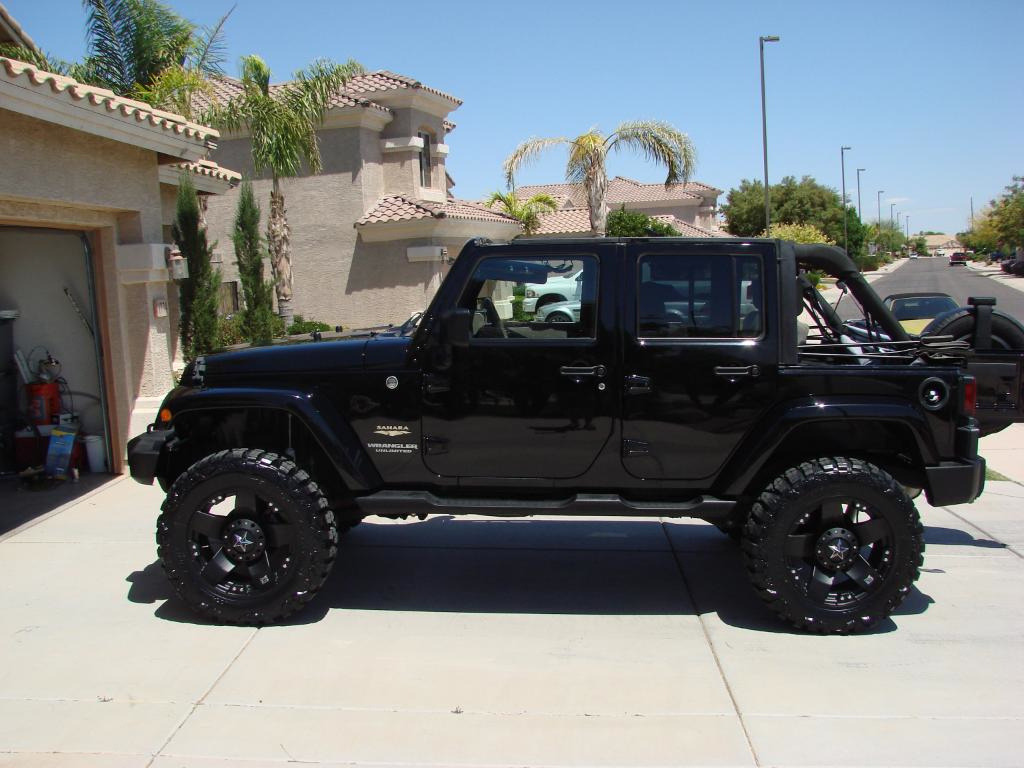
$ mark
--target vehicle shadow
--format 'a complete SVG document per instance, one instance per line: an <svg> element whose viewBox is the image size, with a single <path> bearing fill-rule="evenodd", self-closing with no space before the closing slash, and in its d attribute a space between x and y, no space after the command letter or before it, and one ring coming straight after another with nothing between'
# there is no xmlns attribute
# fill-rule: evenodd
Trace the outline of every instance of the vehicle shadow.
<svg viewBox="0 0 1024 768"><path fill-rule="evenodd" d="M937 526L924 526L924 533L926 546L937 545L969 546L992 549L1007 549L1007 544L991 539L978 539L967 531L956 528L952 528Z"/></svg>
<svg viewBox="0 0 1024 768"><path fill-rule="evenodd" d="M799 633L775 617L755 594L746 577L746 569L738 546L714 527L699 521L618 520L483 520L438 516L422 522L399 523L366 521L343 536L331 576L311 604L283 624L298 625L318 622L333 610L362 610L473 613L627 615L716 615L727 625L762 632ZM129 601L160 604L154 614L164 620L204 624L174 595L158 562L130 575ZM923 613L933 600L915 589L894 616ZM896 630L896 623L888 618L871 632L880 633Z"/></svg>

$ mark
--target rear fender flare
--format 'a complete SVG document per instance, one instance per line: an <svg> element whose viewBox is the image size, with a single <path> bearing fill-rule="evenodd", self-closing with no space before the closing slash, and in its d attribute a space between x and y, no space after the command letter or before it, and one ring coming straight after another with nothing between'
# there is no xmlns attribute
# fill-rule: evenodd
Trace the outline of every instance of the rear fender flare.
<svg viewBox="0 0 1024 768"><path fill-rule="evenodd" d="M746 493L755 479L769 463L785 440L802 428L836 422L843 424L854 422L893 423L909 428L925 465L939 463L938 453L924 415L910 404L898 402L850 402L834 399L816 399L783 406L749 432L747 438L733 455L718 485L720 495L737 496ZM807 458L819 458L814 452L814 445L809 445Z"/></svg>
<svg viewBox="0 0 1024 768"><path fill-rule="evenodd" d="M346 486L353 491L371 490L382 485L382 480L352 428L328 399L316 393L274 389L242 388L219 388L215 390L197 390L184 394L164 405L172 411L172 421L184 415L206 410L271 409L284 410L292 415L309 431L331 461Z"/></svg>

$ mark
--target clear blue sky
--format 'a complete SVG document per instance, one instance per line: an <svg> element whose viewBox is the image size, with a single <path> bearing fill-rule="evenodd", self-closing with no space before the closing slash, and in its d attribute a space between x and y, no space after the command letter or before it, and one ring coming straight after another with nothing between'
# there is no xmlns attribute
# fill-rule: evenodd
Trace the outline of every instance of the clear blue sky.
<svg viewBox="0 0 1024 768"><path fill-rule="evenodd" d="M503 186L501 161L523 138L577 134L595 125L608 132L624 119L665 119L690 135L699 153L695 178L728 191L744 178L762 178L758 35L777 34L783 40L766 46L770 180L806 175L840 189L840 145L847 145L846 192L857 203L856 168L860 167L864 219L876 219L876 191L882 188L882 218L888 220L891 202L910 219L911 230L961 231L967 227L972 194L977 211L1024 169L1024 3L1019 0L912 0L848 3L796 0L728 0L578 3L571 0L508 3L450 0L445 3L240 0L227 25L228 74L237 74L237 59L248 52L263 55L280 81L315 57L354 58L370 69L390 69L455 95L465 103L450 116L459 126L449 138L448 168L460 198L477 199ZM46 52L76 59L84 52L84 13L78 0L3 0L9 11ZM169 5L196 24L213 24L235 0L170 0ZM630 153L611 158L609 174L662 182L663 173ZM519 184L561 182L565 157L556 150L521 176Z"/></svg>

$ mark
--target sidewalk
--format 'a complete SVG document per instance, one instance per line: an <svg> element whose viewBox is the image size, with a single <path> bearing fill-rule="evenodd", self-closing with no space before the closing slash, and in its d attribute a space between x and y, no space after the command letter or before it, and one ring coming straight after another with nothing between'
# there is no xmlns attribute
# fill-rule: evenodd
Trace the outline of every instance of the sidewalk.
<svg viewBox="0 0 1024 768"><path fill-rule="evenodd" d="M991 265L968 261L967 266L973 270L994 280L1008 287L1024 292L1024 277L1016 275L1011 275L1003 272L999 265Z"/></svg>
<svg viewBox="0 0 1024 768"><path fill-rule="evenodd" d="M155 557L153 527L162 494L124 478L0 542L0 765L33 766L257 768L290 764L401 766L609 765L826 766L1019 766L1024 728L1024 563L1023 486L993 482L975 505L933 509L919 499L928 545L922 579L896 615L871 635L821 638L792 632L766 611L747 583L739 550L713 527L702 522L652 519L510 520L431 518L422 522L394 523L372 518L343 539L333 576L312 605L289 625L258 629L207 625L174 600Z"/></svg>

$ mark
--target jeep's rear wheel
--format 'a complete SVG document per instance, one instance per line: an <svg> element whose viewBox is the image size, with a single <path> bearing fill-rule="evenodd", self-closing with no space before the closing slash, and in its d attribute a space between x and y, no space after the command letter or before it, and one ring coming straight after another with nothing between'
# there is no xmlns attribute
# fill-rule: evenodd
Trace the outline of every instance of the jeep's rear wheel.
<svg viewBox="0 0 1024 768"><path fill-rule="evenodd" d="M211 454L193 465L175 481L164 503L157 527L158 554L175 592L195 611L214 620L242 624L262 624L277 621L300 609L315 595L329 574L335 556L338 535L334 516L318 486L289 459L259 450L235 449Z"/></svg>
<svg viewBox="0 0 1024 768"><path fill-rule="evenodd" d="M754 587L773 611L799 628L815 632L845 634L869 628L890 615L906 597L919 574L924 546L923 531L916 509L900 485L890 475L870 463L850 458L822 458L791 468L775 479L758 497L744 531L744 552Z"/></svg>

